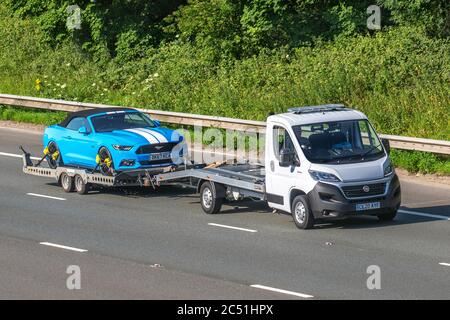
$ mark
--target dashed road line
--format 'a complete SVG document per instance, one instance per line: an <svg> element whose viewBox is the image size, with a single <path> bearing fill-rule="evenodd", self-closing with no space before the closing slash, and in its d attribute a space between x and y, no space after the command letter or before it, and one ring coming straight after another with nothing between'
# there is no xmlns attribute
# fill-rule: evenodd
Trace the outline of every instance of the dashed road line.
<svg viewBox="0 0 450 320"><path fill-rule="evenodd" d="M219 224L213 223L208 223L208 225L219 227L231 229L242 231L254 233L258 232L256 231L258 230L243 228L237 227L226 225Z"/></svg>
<svg viewBox="0 0 450 320"><path fill-rule="evenodd" d="M49 196L40 194L30 193L25 194L27 195L37 197L46 198L56 200L63 201L68 200L64 198Z"/></svg>
<svg viewBox="0 0 450 320"><path fill-rule="evenodd" d="M450 263L440 262L439 265L446 266L450 267Z"/></svg>
<svg viewBox="0 0 450 320"><path fill-rule="evenodd" d="M41 245L49 246L72 251L79 252L83 253L88 251L88 250L62 245L57 244L48 242L40 242Z"/></svg>
<svg viewBox="0 0 450 320"><path fill-rule="evenodd" d="M0 156L4 156L18 158L22 158L22 155L20 154L14 154L10 153L0 152ZM40 158L34 157L29 157L33 160L40 160Z"/></svg>
<svg viewBox="0 0 450 320"><path fill-rule="evenodd" d="M253 284L255 285L250 285L250 287L256 288L269 291L285 294L287 295L291 295L307 299L309 298L313 298L314 296L307 294L291 291L286 290L282 289L275 288L257 284Z"/></svg>

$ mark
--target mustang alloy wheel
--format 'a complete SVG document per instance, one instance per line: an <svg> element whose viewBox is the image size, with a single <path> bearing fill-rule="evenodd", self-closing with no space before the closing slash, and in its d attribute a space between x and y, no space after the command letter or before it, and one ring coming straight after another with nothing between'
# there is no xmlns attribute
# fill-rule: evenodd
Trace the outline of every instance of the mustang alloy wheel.
<svg viewBox="0 0 450 320"><path fill-rule="evenodd" d="M112 157L109 151L106 147L101 147L98 153L97 160L97 161L100 171L103 175L111 176L114 172L114 165Z"/></svg>
<svg viewBox="0 0 450 320"><path fill-rule="evenodd" d="M62 157L60 153L60 151L56 143L57 142L51 141L45 149L44 152L46 155L46 159L48 164L51 169L54 169L59 166L63 165Z"/></svg>

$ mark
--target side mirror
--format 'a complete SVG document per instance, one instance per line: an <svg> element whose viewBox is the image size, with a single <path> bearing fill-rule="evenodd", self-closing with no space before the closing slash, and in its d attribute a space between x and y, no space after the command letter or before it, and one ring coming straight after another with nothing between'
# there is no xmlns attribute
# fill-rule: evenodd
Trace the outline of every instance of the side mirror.
<svg viewBox="0 0 450 320"><path fill-rule="evenodd" d="M82 126L83 127L80 127L78 131L80 134L86 135L90 132L88 132L86 127Z"/></svg>
<svg viewBox="0 0 450 320"><path fill-rule="evenodd" d="M294 157L295 153L290 149L286 149L284 148L280 150L280 159L279 163L280 167L287 167L291 166L294 162Z"/></svg>
<svg viewBox="0 0 450 320"><path fill-rule="evenodd" d="M161 125L160 121L156 120L152 120L156 127L160 127Z"/></svg>
<svg viewBox="0 0 450 320"><path fill-rule="evenodd" d="M388 139L383 138L382 140L381 138L381 141L388 155L389 153L390 155L390 143Z"/></svg>

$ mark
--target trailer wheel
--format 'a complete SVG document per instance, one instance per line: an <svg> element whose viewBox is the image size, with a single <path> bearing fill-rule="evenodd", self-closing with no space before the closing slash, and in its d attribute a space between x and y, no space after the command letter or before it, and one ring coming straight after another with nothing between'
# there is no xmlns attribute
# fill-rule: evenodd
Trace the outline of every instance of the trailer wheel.
<svg viewBox="0 0 450 320"><path fill-rule="evenodd" d="M73 177L69 176L67 173L63 172L60 176L60 184L64 191L69 193L74 191L74 184Z"/></svg>
<svg viewBox="0 0 450 320"><path fill-rule="evenodd" d="M212 183L208 181L206 181L201 185L200 192L200 201L203 211L208 214L214 214L219 213L223 202L223 198L221 197L217 197L215 191L214 187Z"/></svg>
<svg viewBox="0 0 450 320"><path fill-rule="evenodd" d="M89 184L84 183L83 178L79 175L75 175L74 178L74 183L75 189L77 193L83 195L88 193L89 189Z"/></svg>
<svg viewBox="0 0 450 320"><path fill-rule="evenodd" d="M293 219L296 225L300 229L311 229L314 225L314 218L307 201L305 196L300 195L295 197L292 203L292 213Z"/></svg>

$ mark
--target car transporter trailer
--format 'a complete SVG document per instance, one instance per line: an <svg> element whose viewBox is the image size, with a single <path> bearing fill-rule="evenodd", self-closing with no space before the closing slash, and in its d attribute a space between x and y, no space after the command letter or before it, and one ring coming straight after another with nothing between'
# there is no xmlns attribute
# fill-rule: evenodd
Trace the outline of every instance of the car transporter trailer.
<svg viewBox="0 0 450 320"><path fill-rule="evenodd" d="M144 169L122 172L109 176L87 169L62 166L54 169L35 164L31 159L31 155L22 148L23 154L23 170L25 174L55 179L62 188L67 192L75 191L80 194L85 194L93 187L151 187L155 189L160 186L167 183L178 183L195 188L200 194L200 202L203 210L209 214L219 213L224 199L237 200L247 197L255 198L259 200L266 200L264 166L251 164L226 164L198 165L188 164L148 169Z"/></svg>

